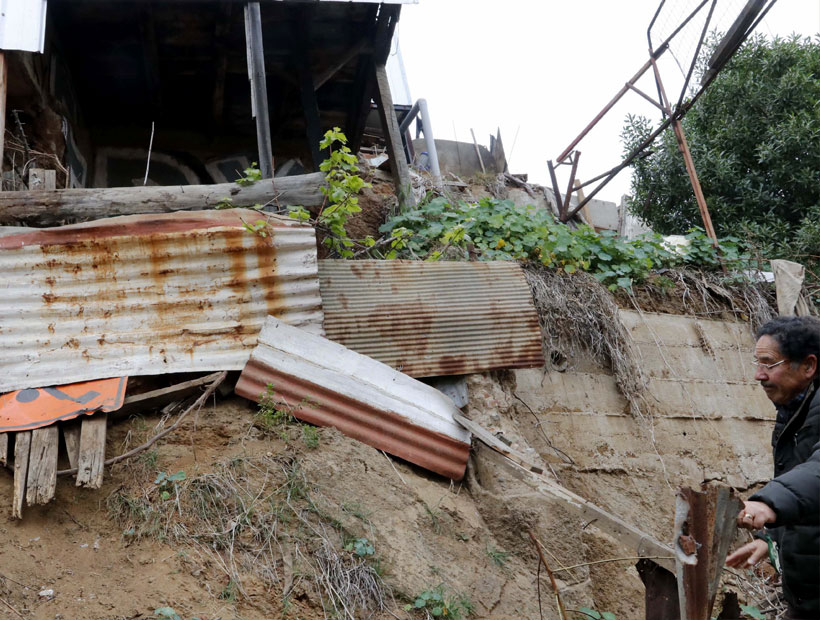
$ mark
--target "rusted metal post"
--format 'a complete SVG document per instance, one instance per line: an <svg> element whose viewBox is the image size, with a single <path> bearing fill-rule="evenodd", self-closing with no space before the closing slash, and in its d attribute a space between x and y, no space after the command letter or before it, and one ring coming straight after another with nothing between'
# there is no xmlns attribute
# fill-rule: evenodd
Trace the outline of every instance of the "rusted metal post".
<svg viewBox="0 0 820 620"><path fill-rule="evenodd" d="M682 620L710 620L726 555L736 532L736 517L743 504L728 487L708 486L701 493L688 488L681 488L677 496L675 522L675 548L679 603Z"/></svg>
<svg viewBox="0 0 820 620"><path fill-rule="evenodd" d="M581 152L576 150L574 156L572 159L572 164L569 181L561 212L564 214L568 213L570 205L572 191L575 183L578 164Z"/></svg>
<svg viewBox="0 0 820 620"><path fill-rule="evenodd" d="M557 178L555 172L555 168L552 160L547 160L548 167L551 179L554 196L556 203L556 210L559 215L559 219L562 223L566 221L566 214L563 208L563 203L558 185Z"/></svg>
<svg viewBox="0 0 820 620"><path fill-rule="evenodd" d="M691 154L680 121L676 119L672 124L679 148L683 156L685 164L696 199L703 222L706 233L712 240L713 246L719 250L719 246L706 201L704 196L702 190Z"/></svg>

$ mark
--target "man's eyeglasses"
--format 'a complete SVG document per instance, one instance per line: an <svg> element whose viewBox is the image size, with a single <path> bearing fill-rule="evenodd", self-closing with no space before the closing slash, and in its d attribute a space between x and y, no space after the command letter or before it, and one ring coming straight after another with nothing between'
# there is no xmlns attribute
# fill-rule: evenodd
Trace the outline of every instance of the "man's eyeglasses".
<svg viewBox="0 0 820 620"><path fill-rule="evenodd" d="M786 362L786 359L783 359L775 363L767 364L754 359L751 363L757 368L765 369L766 370L770 370L775 367Z"/></svg>

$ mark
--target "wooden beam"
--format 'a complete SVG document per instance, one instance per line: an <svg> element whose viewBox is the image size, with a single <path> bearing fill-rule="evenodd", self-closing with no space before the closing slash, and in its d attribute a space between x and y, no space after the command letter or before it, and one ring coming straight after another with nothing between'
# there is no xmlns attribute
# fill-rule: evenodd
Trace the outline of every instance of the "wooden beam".
<svg viewBox="0 0 820 620"><path fill-rule="evenodd" d="M63 436L70 467L74 468L78 467L79 455L79 448L81 428L81 420L72 420L62 425Z"/></svg>
<svg viewBox="0 0 820 620"><path fill-rule="evenodd" d="M392 175L398 200L399 212L412 208L415 204L412 189L409 167L405 157L402 141L391 93L385 64L375 66L374 70L376 87L376 99L383 132L387 145L387 152L390 159Z"/></svg>
<svg viewBox="0 0 820 620"><path fill-rule="evenodd" d="M32 430L29 465L27 475L26 498L27 505L46 504L53 498L56 488L56 472L58 452L59 432L57 424Z"/></svg>
<svg viewBox="0 0 820 620"><path fill-rule="evenodd" d="M9 433L2 433L0 436L0 465L5 466L8 464L8 449Z"/></svg>
<svg viewBox="0 0 820 620"><path fill-rule="evenodd" d="M28 185L29 191L40 190L46 190L51 191L56 190L56 170L50 170L39 168L31 168L29 171L29 176Z"/></svg>
<svg viewBox="0 0 820 620"><path fill-rule="evenodd" d="M299 79L299 88L306 130L306 139L313 166L313 171L318 173L320 163L324 158L318 146L322 138L322 132L319 109L309 57L311 34L311 24L313 12L313 6L301 7L298 12L296 28L297 34L293 51L293 56Z"/></svg>
<svg viewBox="0 0 820 620"><path fill-rule="evenodd" d="M353 45L336 61L326 69L314 77L313 82L313 86L314 90L318 90L337 73L349 63L367 50L367 40L363 39Z"/></svg>
<svg viewBox="0 0 820 620"><path fill-rule="evenodd" d="M4 157L4 144L5 128L6 110L7 88L7 68L5 52L0 49L0 191L2 191L2 172Z"/></svg>
<svg viewBox="0 0 820 620"><path fill-rule="evenodd" d="M374 87L373 60L373 54L360 56L356 71L356 75L352 91L352 105L348 111L345 129L350 142L349 146L355 154L359 151L368 115L370 113ZM368 25L363 38L376 41L379 30L380 22L378 18L378 6L368 7Z"/></svg>
<svg viewBox="0 0 820 620"><path fill-rule="evenodd" d="M76 481L76 486L92 488L100 488L103 480L103 470L105 458L106 431L107 425L107 413L97 413L92 416L83 418L81 431L79 452L78 469Z"/></svg>
<svg viewBox="0 0 820 620"><path fill-rule="evenodd" d="M51 192L0 192L0 225L15 225L21 223L32 226L55 226L67 221L79 222L120 215L164 213L185 210L199 210L213 208L223 199L231 198L235 206L249 206L277 201L281 204L303 205L307 208L321 205L324 197L320 190L324 183L323 172L275 179L264 179L244 188L235 183L181 186L155 186L90 189L83 188L58 190Z"/></svg>
<svg viewBox="0 0 820 620"><path fill-rule="evenodd" d="M14 481L13 501L12 506L12 517L20 519L22 517L23 503L25 495L31 440L31 431L25 431L16 433L15 442Z"/></svg>
<svg viewBox="0 0 820 620"><path fill-rule="evenodd" d="M635 552L641 557L648 557L671 572L675 572L675 563L673 551L670 547L658 541L653 537L569 490L538 471L539 467L522 455L518 454L506 447L500 448L497 441L488 440L487 436L493 434L468 419L470 426L464 426L489 447L503 455L528 475L523 481L532 486L536 491L562 503L565 507L608 534ZM457 414L453 417L463 425L462 416Z"/></svg>
<svg viewBox="0 0 820 620"><path fill-rule="evenodd" d="M228 59L226 39L230 29L232 6L231 2L221 2L214 32L214 91L212 101L212 116L216 130L221 128L224 122L225 88L228 65Z"/></svg>

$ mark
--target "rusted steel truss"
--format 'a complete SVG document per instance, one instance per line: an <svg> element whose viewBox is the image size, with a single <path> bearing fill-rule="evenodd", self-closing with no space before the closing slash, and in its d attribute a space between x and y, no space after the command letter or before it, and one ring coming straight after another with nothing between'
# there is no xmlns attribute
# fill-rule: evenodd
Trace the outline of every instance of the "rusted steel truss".
<svg viewBox="0 0 820 620"><path fill-rule="evenodd" d="M661 1L647 30L650 57L641 67L555 160L548 162L552 186L562 223L569 221L605 186L637 157L641 156L655 139L671 125L682 153L704 223L704 229L717 245L715 232L680 121L708 87L719 72L777 0L749 0L708 61L708 68L697 90L684 102L695 67L712 20L717 0L702 0L658 46L652 41L652 29L666 1ZM623 159L618 165L580 184L576 184L576 178L579 152L575 148L625 94L632 90L661 110L663 117L661 124ZM667 98L656 62L669 48L676 36L699 14L706 9L707 15L681 90L673 106ZM653 72L658 93L656 99L639 89L634 85L651 68ZM563 198L558 184L556 168L562 165L571 166L567 192ZM570 210L569 205L571 191L595 184L594 188L584 197L580 195L576 205Z"/></svg>

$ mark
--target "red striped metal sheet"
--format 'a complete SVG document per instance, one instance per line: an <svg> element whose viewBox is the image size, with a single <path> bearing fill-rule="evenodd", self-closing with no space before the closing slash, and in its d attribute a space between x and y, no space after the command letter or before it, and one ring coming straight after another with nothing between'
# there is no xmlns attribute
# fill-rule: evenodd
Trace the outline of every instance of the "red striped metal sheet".
<svg viewBox="0 0 820 620"><path fill-rule="evenodd" d="M239 369L246 363L266 316L270 314L321 333L321 301L318 284L314 230L287 218L272 217L264 236L250 232L244 227L263 217L256 211L235 209L119 217L69 226L25 231L0 237L0 392L116 376Z"/></svg>
<svg viewBox="0 0 820 620"><path fill-rule="evenodd" d="M317 425L335 427L346 435L452 479L463 478L470 449L470 434L452 419L458 410L450 399L437 390L343 346L293 327L273 317L269 317L259 337L259 343L242 373L236 387L237 394L258 402L264 397L270 385L274 402L284 403L295 417Z"/></svg>
<svg viewBox="0 0 820 620"><path fill-rule="evenodd" d="M539 325L530 290L519 264L511 262L355 261L323 260L318 262L325 321L324 326L328 338L416 377L472 373L496 369L540 367L544 365Z"/></svg>

